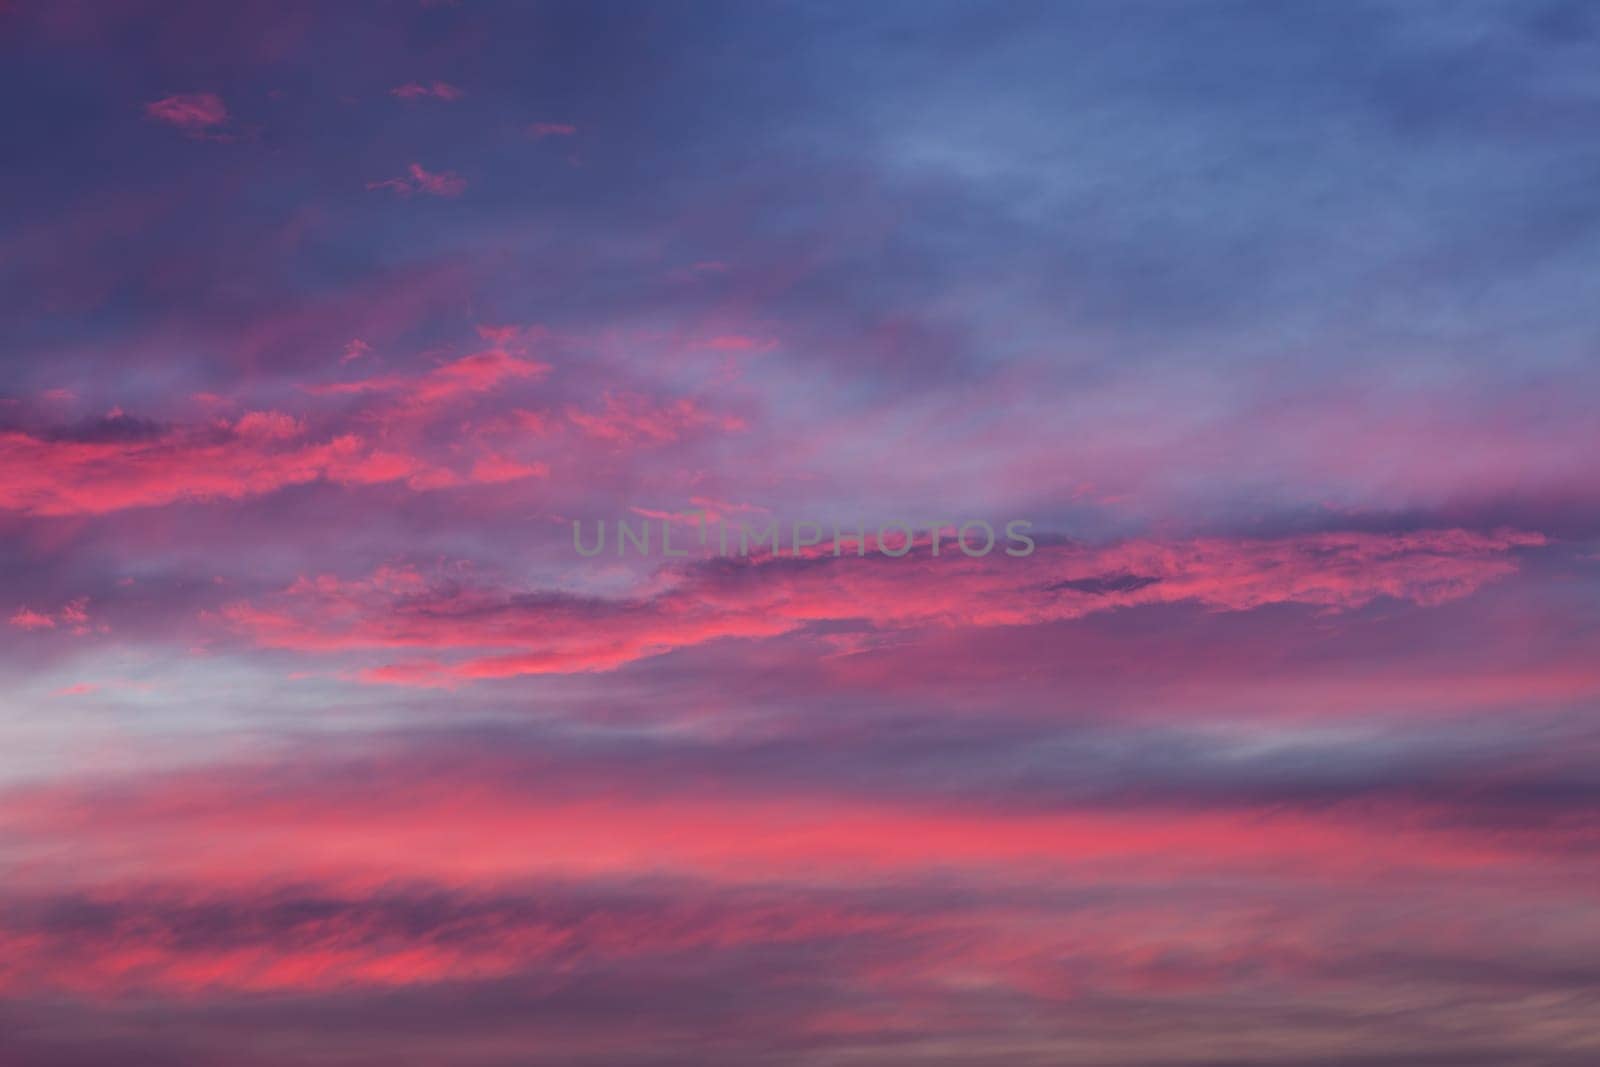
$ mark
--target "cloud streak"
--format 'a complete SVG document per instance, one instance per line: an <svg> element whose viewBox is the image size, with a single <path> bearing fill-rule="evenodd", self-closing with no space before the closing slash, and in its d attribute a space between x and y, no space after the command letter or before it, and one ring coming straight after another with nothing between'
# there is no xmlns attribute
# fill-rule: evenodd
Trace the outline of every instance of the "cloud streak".
<svg viewBox="0 0 1600 1067"><path fill-rule="evenodd" d="M227 609L228 620L266 646L311 651L406 648L426 651L515 649L453 662L405 662L374 669L367 676L375 681L433 684L517 675L613 669L642 658L725 638L770 638L826 623L855 622L879 631L1036 625L1138 606L1191 603L1216 611L1247 611L1270 605L1295 604L1328 611L1349 611L1385 597L1428 605L1449 602L1516 571L1514 550L1543 544L1540 535L1509 531L1487 534L1445 530L1398 535L1330 534L1276 541L1131 542L1102 548L1049 544L1027 559L828 557L717 561L688 568L676 583L649 597L607 601L490 589L431 586L420 573L387 571L351 583L332 577L303 580L267 604L236 603Z"/></svg>

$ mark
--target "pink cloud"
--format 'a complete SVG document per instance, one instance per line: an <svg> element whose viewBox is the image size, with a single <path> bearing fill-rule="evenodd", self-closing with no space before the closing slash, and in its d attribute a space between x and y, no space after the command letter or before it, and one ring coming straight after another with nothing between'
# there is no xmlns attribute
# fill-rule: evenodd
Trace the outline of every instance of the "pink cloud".
<svg viewBox="0 0 1600 1067"><path fill-rule="evenodd" d="M872 559L819 557L815 566L796 568L783 559L752 560L734 582L721 570L687 570L665 591L596 607L533 597L519 591L449 586L419 591L420 575L411 574L404 597L392 596L393 572L376 581L343 582L330 577L301 583L263 604L235 603L226 612L230 621L264 645L310 651L411 648L438 654L456 650L494 653L454 661L412 660L368 672L371 681L425 685L531 674L606 671L647 657L724 638L768 638L789 634L807 625L858 620L882 631L1034 625L1136 606L1190 603L1223 613L1288 603L1341 613L1386 596L1427 606L1458 599L1518 570L1514 550L1545 543L1536 533L1438 530L1394 535L1339 533L1270 540L1134 541L1100 547L1044 544L1027 560L963 557L947 543L944 558L910 557L891 565Z"/></svg>
<svg viewBox="0 0 1600 1067"><path fill-rule="evenodd" d="M1412 990L1456 951L1479 985L1485 959L1562 944L1582 963L1583 924L1527 922L1528 893L1581 915L1588 898L1570 892L1587 871L1582 848L1550 848L1550 835L1468 823L1412 801L1135 808L1056 804L1013 809L869 790L822 789L772 774L773 785L711 775L595 774L597 765L457 746L413 751L363 739L359 760L323 748L280 763L221 763L136 776L56 781L0 791L7 843L30 856L0 901L0 994L195 1004L216 993L325 994L445 985L453 999L467 983L517 976L544 991L593 974L682 974L683 961L713 954L761 961L773 947L797 946L808 970L824 961L842 996L794 998L794 971L782 969L776 989L787 1014L764 1013L762 1021L858 1041L877 1030L918 1036L971 1023L943 994L975 989L986 1004L1023 992L1046 1017L1140 991L1211 1012L1219 992L1238 990L1257 1013L1262 989L1307 981L1318 995L1345 997L1353 967L1393 976L1396 941L1428 944L1427 969L1406 974ZM1487 887L1468 909L1415 907L1441 886L1453 891L1467 879ZM759 990L759 971L741 966L740 980ZM1582 1033L1581 1004L1568 1017Z"/></svg>
<svg viewBox="0 0 1600 1067"><path fill-rule="evenodd" d="M467 186L466 180L453 172L430 172L416 162L409 165L407 176L368 183L367 190L387 189L403 197L418 193L447 198L454 198L464 192Z"/></svg>
<svg viewBox="0 0 1600 1067"><path fill-rule="evenodd" d="M303 387L307 392L316 395L383 394L389 396L396 408L414 412L460 396L485 393L505 383L520 379L538 381L550 372L551 366L528 356L526 341L502 343L443 364L423 374L398 374Z"/></svg>
<svg viewBox="0 0 1600 1067"><path fill-rule="evenodd" d="M157 424L130 418L114 407L91 431L25 428L0 429L0 510L32 515L92 515L199 500L237 500L318 481L342 485L402 484L413 491L548 476L549 464L521 452L542 414L476 413L476 404L515 383L537 383L553 368L532 354L545 332L539 327L495 325L476 329L485 346L427 369L301 386L309 396L349 398L336 411L326 404L308 414L268 409L228 413L231 402L208 394L195 398L211 412L197 421ZM466 420L455 426L459 439L451 446L428 436L427 429L445 414ZM351 341L345 356L359 358L369 349L363 341Z"/></svg>
<svg viewBox="0 0 1600 1067"><path fill-rule="evenodd" d="M226 123L229 113L220 97L212 93L193 93L189 94L175 94L146 104L144 110L148 117L180 128L193 130L213 127Z"/></svg>
<svg viewBox="0 0 1600 1067"><path fill-rule="evenodd" d="M430 98L451 102L459 100L466 94L460 88L442 81L434 81L428 84L413 82L402 85L390 90L390 94L401 100L409 102Z"/></svg>
<svg viewBox="0 0 1600 1067"><path fill-rule="evenodd" d="M169 429L153 435L126 440L60 440L11 431L0 434L0 508L35 515L103 514L128 508L157 506L190 499L239 499L321 479L350 485L410 480L417 484L435 484L444 473L421 459L375 446L351 432L315 440L292 417L276 412L250 412L232 423L222 420L202 426Z"/></svg>
<svg viewBox="0 0 1600 1067"><path fill-rule="evenodd" d="M548 477L550 470L549 465L541 462L525 462L499 455L490 455L478 459L473 465L471 473L472 481L477 484L492 484L536 477Z"/></svg>
<svg viewBox="0 0 1600 1067"><path fill-rule="evenodd" d="M699 343L697 347L724 352L763 352L775 348L779 342L773 338L762 338L733 334L715 336Z"/></svg>
<svg viewBox="0 0 1600 1067"><path fill-rule="evenodd" d="M693 432L710 429L734 432L745 429L745 422L736 416L717 414L707 410L692 398L681 398L662 404L654 403L641 395L606 393L598 410L569 408L566 413L567 421L585 435L603 441L619 444L660 444L678 440Z"/></svg>
<svg viewBox="0 0 1600 1067"><path fill-rule="evenodd" d="M26 630L50 629L56 627L56 620L50 616L22 607L17 610L8 620L10 625Z"/></svg>
<svg viewBox="0 0 1600 1067"><path fill-rule="evenodd" d="M15 839L72 840L71 871L79 879L114 879L119 872L156 870L169 878L242 884L291 872L298 880L370 885L432 878L463 886L502 884L531 877L635 876L672 871L732 883L773 882L790 875L858 885L888 875L959 869L1016 874L1068 874L1161 885L1180 875L1255 872L1314 881L1426 872L1441 875L1498 867L1509 871L1540 847L1534 838L1429 824L1425 807L1378 813L1360 810L1053 810L1000 816L981 810L795 791L777 794L696 781L670 788L609 778L598 786L549 763L530 766L490 755L451 764L374 753L359 766L356 782L336 763L283 778L250 766L205 768L144 780L43 786L0 793L0 815Z"/></svg>
<svg viewBox="0 0 1600 1067"><path fill-rule="evenodd" d="M574 136L578 131L575 124L540 122L531 124L526 127L527 132L537 139L555 136Z"/></svg>
<svg viewBox="0 0 1600 1067"><path fill-rule="evenodd" d="M534 967L559 968L568 960L574 939L582 940L586 958L616 961L663 952L724 949L731 944L779 943L832 933L842 935L885 923L821 907L805 914L781 902L745 906L730 916L713 907L677 908L667 923L656 913L593 914L577 922L557 915L536 917L513 905L497 915L490 896L477 910L477 916L427 945L385 922L383 900L359 892L345 896L341 912L304 924L273 922L273 893L260 897L261 911L239 945L219 946L190 942L161 927L160 909L170 905L179 913L196 905L195 895L97 896L100 906L153 920L132 924L114 943L90 948L70 937L38 937L0 927L0 943L8 963L0 969L0 989L22 989L29 974L37 987L100 996L156 991L186 995L219 990L302 993L363 987L380 988L509 975ZM230 893L202 894L200 899L235 908L244 900Z"/></svg>
<svg viewBox="0 0 1600 1067"><path fill-rule="evenodd" d="M59 626L68 629L74 634L80 636L90 633L89 616L87 610L88 598L79 598L68 602L54 612L48 613L35 611L25 606L18 609L9 619L9 624L20 629L29 630L54 629Z"/></svg>

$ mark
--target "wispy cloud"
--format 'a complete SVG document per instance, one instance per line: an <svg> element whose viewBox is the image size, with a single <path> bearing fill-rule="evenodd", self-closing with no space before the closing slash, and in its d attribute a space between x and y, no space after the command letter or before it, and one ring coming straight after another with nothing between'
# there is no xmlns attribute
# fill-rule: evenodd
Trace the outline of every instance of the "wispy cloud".
<svg viewBox="0 0 1600 1067"><path fill-rule="evenodd" d="M153 119L187 130L205 130L227 123L229 116L227 109L221 98L213 93L189 93L171 95L146 104L144 108L146 115Z"/></svg>
<svg viewBox="0 0 1600 1067"><path fill-rule="evenodd" d="M418 163L411 163L404 177L390 179L368 183L367 190L387 190L404 197L417 193L452 199L462 194L467 186L466 180L453 172L430 172Z"/></svg>
<svg viewBox="0 0 1600 1067"><path fill-rule="evenodd" d="M880 632L1030 626L1141 606L1191 603L1215 611L1244 612L1275 605L1300 605L1326 611L1351 611L1386 596L1430 606L1458 599L1517 571L1516 549L1543 544L1541 536L1510 531L1487 534L1442 530L1390 536L1360 533L1326 534L1273 541L1130 542L1101 548L1047 544L1026 560L957 558L947 542L945 559L933 559L928 544L913 558L892 561L843 555L716 562L689 568L665 591L623 600L582 599L545 592L430 585L419 573L387 570L367 580L306 579L264 604L236 603L227 610L231 622L267 646L312 651L408 648L437 658L396 663L370 672L373 681L439 685L486 678L609 670L648 657L725 638L772 639L809 627L857 621ZM440 653L475 651L495 654L440 660Z"/></svg>
<svg viewBox="0 0 1600 1067"><path fill-rule="evenodd" d="M449 102L458 101L465 96L464 91L448 82L434 81L430 83L411 82L391 89L389 94L400 100L410 102L427 99L434 99Z"/></svg>

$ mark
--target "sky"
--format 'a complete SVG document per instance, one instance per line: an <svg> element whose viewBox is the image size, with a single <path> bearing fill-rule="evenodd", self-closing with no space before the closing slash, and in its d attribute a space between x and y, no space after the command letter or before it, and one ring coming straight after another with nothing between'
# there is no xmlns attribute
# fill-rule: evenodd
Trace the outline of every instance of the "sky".
<svg viewBox="0 0 1600 1067"><path fill-rule="evenodd" d="M130 2L0 1L0 1063L8 1067L750 1067L1580 1067L1600 1053L1600 9L1581 2L710 2ZM774 525L780 545L717 552L714 531ZM652 531L652 551L617 551L618 524Z"/></svg>

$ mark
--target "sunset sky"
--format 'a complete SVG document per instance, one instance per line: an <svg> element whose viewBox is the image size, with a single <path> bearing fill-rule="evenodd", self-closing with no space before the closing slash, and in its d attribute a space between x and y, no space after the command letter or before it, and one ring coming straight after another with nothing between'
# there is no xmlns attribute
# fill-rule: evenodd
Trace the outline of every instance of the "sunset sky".
<svg viewBox="0 0 1600 1067"><path fill-rule="evenodd" d="M1600 8L1584 2L898 2L0 1L0 1067L1594 1067L1600 1037ZM908 552L702 552L690 511L730 525L920 523ZM575 552L573 522L671 526L690 556ZM930 527L1031 522L1032 554L932 552Z"/></svg>

